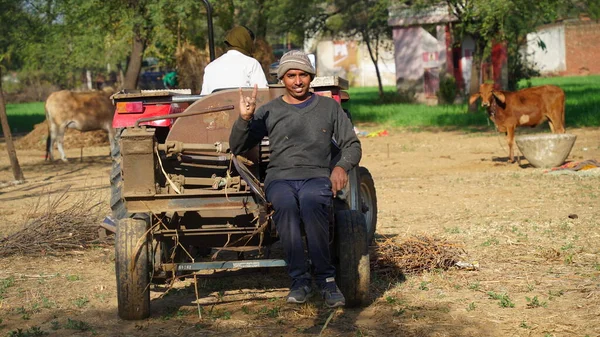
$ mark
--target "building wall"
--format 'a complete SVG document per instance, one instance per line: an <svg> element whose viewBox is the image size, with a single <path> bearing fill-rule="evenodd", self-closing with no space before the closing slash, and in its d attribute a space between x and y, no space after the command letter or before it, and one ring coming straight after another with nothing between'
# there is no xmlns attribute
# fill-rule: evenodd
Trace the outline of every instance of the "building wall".
<svg viewBox="0 0 600 337"><path fill-rule="evenodd" d="M351 40L327 40L318 42L316 51L317 57L317 76L330 76L335 75L343 78L349 81L350 86L377 86L378 82L374 64L371 59L366 45L357 41ZM378 66L382 80L384 86L395 84L395 73L393 49L391 48L380 48Z"/></svg>
<svg viewBox="0 0 600 337"><path fill-rule="evenodd" d="M565 34L565 30L564 25L560 24L543 27L535 33L531 33L527 35L527 45L524 52L527 60L542 74L557 74L566 71ZM540 42L544 43L546 47L545 50L539 46Z"/></svg>
<svg viewBox="0 0 600 337"><path fill-rule="evenodd" d="M571 75L600 74L600 63L597 56L600 55L600 24L595 22L585 21L577 21L542 27L535 33L528 34L527 38L528 42L524 52L527 58L542 74ZM546 51L539 47L538 43L541 39L546 46Z"/></svg>
<svg viewBox="0 0 600 337"><path fill-rule="evenodd" d="M439 78L442 73L446 71L447 53L445 30L445 25L437 25L435 32L435 36L420 26L400 27L394 27L393 32L395 51L396 77L396 83L397 89L401 92L414 92L417 100L421 101L434 96L439 88Z"/></svg>
<svg viewBox="0 0 600 337"><path fill-rule="evenodd" d="M566 71L562 74L569 75L600 74L600 23L585 21L584 22L570 23L565 26L566 64Z"/></svg>
<svg viewBox="0 0 600 337"><path fill-rule="evenodd" d="M393 36L395 52L395 57L396 77L399 84L405 81L417 81L421 79L423 75L422 66L421 34L422 28L418 27L398 28L394 27L393 32Z"/></svg>

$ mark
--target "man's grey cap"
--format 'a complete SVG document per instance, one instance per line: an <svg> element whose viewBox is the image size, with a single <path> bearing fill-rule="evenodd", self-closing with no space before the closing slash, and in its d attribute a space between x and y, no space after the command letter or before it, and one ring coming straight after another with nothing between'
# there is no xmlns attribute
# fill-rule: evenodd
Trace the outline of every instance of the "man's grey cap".
<svg viewBox="0 0 600 337"><path fill-rule="evenodd" d="M302 51L298 50L293 50L284 54L281 58L279 62L279 66L277 72L277 78L280 79L284 76L286 72L292 69L302 70L310 74L313 79L316 73L315 69L310 61L307 54Z"/></svg>

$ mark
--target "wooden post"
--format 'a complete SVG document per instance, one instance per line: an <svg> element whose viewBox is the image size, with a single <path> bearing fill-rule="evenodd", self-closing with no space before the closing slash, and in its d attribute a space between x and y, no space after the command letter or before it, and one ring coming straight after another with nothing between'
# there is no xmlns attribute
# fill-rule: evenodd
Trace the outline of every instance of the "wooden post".
<svg viewBox="0 0 600 337"><path fill-rule="evenodd" d="M2 129L4 136L7 150L13 172L14 177L16 181L24 181L25 179L22 171L20 167L12 139L12 135L8 121L5 104L6 104L2 88L2 71L0 66L0 118Z"/></svg>

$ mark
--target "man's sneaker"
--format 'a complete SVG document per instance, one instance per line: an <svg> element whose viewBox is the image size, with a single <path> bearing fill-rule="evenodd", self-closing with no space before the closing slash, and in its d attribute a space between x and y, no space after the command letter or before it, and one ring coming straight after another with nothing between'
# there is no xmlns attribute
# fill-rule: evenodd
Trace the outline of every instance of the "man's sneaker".
<svg viewBox="0 0 600 337"><path fill-rule="evenodd" d="M308 298L312 297L312 293L311 288L305 285L298 288L292 289L289 293L287 297L287 303L292 303L301 304L306 302Z"/></svg>
<svg viewBox="0 0 600 337"><path fill-rule="evenodd" d="M329 281L325 283L325 286L321 289L321 293L326 305L330 308L340 307L341 306L345 306L345 298L336 284L335 281Z"/></svg>

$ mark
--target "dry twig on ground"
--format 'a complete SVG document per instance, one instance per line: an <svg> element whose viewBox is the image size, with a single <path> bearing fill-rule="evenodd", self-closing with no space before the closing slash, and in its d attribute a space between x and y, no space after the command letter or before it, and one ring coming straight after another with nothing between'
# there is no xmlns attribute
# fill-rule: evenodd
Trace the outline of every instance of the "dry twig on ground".
<svg viewBox="0 0 600 337"><path fill-rule="evenodd" d="M22 230L0 240L0 257L18 254L29 256L44 254L55 254L76 249L83 249L94 243L99 243L98 232L98 226L101 218L102 204L92 195L81 196L73 202L69 201L68 188L53 199L49 196L46 205L42 206L42 197L40 197L28 216Z"/></svg>
<svg viewBox="0 0 600 337"><path fill-rule="evenodd" d="M399 274L413 274L434 269L448 269L456 264L464 253L464 249L458 245L446 241L441 239L424 236L414 236L400 243L390 239L377 243L371 263L374 270L396 277Z"/></svg>

